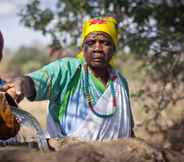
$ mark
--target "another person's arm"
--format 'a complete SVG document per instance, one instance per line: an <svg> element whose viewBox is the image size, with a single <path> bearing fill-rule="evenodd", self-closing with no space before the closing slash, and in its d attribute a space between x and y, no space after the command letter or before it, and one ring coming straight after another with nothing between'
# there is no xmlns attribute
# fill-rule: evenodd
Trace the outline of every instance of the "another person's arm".
<svg viewBox="0 0 184 162"><path fill-rule="evenodd" d="M15 99L18 103L25 96L31 99L32 98L35 96L34 85L34 84L31 79L32 78L25 76L27 77L22 77L18 78L11 82L7 83L4 81L2 82L1 80L0 95L0 140L6 140L12 137L16 136L20 128L20 124L13 113L11 109L11 106L17 107L17 102L16 104Z"/></svg>
<svg viewBox="0 0 184 162"><path fill-rule="evenodd" d="M20 128L20 125L16 118L16 116L12 113L10 104L12 103L9 104L9 100L10 101L8 97L9 97L6 93L2 92L0 92L0 140L6 140L12 137L16 136L16 135L18 132Z"/></svg>

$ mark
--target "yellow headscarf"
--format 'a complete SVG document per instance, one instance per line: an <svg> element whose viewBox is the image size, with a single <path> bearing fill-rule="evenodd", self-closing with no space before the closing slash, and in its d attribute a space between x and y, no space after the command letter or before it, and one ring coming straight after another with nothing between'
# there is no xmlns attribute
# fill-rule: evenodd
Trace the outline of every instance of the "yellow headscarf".
<svg viewBox="0 0 184 162"><path fill-rule="evenodd" d="M92 32L103 32L108 34L111 38L115 46L117 45L117 37L118 33L117 26L117 22L115 18L111 17L95 17L97 18L93 18L88 20L84 22L83 27L81 39L81 44L83 44L84 39L85 41L86 36L87 36Z"/></svg>
<svg viewBox="0 0 184 162"><path fill-rule="evenodd" d="M97 18L93 18L88 20L84 22L83 27L81 38L81 45L82 45L85 39L90 33L95 32L103 32L108 34L111 38L115 46L117 46L117 42L118 38L117 40L118 35L117 22L115 18L111 17L95 17ZM83 57L83 55L82 50L78 55L77 53L77 58L82 59Z"/></svg>

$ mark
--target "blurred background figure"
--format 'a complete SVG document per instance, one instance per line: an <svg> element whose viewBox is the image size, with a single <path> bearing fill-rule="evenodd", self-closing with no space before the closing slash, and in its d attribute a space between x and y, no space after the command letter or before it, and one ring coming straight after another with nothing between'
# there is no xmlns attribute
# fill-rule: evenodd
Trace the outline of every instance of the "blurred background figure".
<svg viewBox="0 0 184 162"><path fill-rule="evenodd" d="M16 136L20 128L20 126L15 116L11 111L11 109L7 99L8 95L4 93L6 92L2 92L1 89L0 90L0 140L6 140L12 137ZM4 41L2 33L0 31L0 60L2 59L3 55L3 51ZM0 88L1 88L5 83L5 81L0 78Z"/></svg>

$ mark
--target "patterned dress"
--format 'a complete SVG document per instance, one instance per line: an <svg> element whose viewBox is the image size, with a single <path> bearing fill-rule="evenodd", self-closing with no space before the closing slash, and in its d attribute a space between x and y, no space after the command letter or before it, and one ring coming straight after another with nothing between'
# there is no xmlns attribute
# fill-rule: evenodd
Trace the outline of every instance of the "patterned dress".
<svg viewBox="0 0 184 162"><path fill-rule="evenodd" d="M84 68L83 63L79 60L75 58L65 58L56 61L43 67L43 68L39 70L29 74L29 75L33 80L35 85L36 91L36 96L34 100L38 101L41 100L49 100L49 111L47 121L47 130L50 137L59 137L66 136L77 137L83 140L94 140L115 139L123 137L130 137L132 132L133 126L133 121L131 108L129 98L128 85L126 79L118 72L114 70L111 72L114 77L113 84L115 91L115 96L117 105L114 109L112 102L112 95L111 88L109 84L105 87L101 81L99 81L89 70L88 79L89 85L87 88L90 93L92 102L94 107L95 111L103 114L107 114L112 113L112 115L108 117L101 117L95 114L89 107L85 93L86 82L85 81L86 74Z"/></svg>

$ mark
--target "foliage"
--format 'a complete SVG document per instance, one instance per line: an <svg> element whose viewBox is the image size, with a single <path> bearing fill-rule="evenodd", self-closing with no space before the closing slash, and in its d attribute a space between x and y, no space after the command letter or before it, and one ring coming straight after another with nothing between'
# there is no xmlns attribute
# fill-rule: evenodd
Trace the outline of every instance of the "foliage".
<svg viewBox="0 0 184 162"><path fill-rule="evenodd" d="M83 18L84 19L90 17L98 16L103 15L113 15L119 20L120 34L120 48L124 45L129 45L131 49L141 54L145 53L148 49L156 43L160 44L160 45L164 43L169 45L169 43L180 42L180 44L183 39L183 35L184 31L183 27L184 23L184 15L183 11L184 7L184 1L180 0L181 1L172 0L174 1L164 1L160 0L155 2L151 0L146 1L142 0L117 0L113 1L105 0L79 0L57 0L56 6L53 9L40 6L42 5L39 0L32 0L21 10L20 14L21 18L21 22L26 26L40 31L44 34L48 34L52 36L53 40L53 45L62 46L67 44L75 44L79 37ZM71 38L70 42L68 39L68 34Z"/></svg>
<svg viewBox="0 0 184 162"><path fill-rule="evenodd" d="M151 76L149 80L148 79L146 80L144 85L146 85L140 91L144 92L139 96L139 100L140 99L146 100L144 99L150 100L150 102L145 102L144 107L146 113L152 112L153 116L147 121L143 122L149 132L153 133L150 128L150 123L153 128L153 126L157 127L157 130L160 131L164 132L165 130L159 125L161 125L160 118L161 118L164 111L168 108L174 108L177 103L182 100L184 101L184 76L183 72L184 68L184 53L166 49L168 50L164 50L160 53L157 53L150 59L149 64L147 71L147 75L148 73L150 77Z"/></svg>

